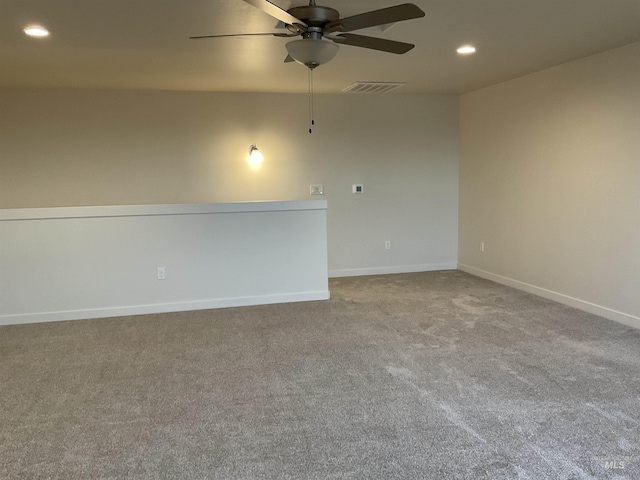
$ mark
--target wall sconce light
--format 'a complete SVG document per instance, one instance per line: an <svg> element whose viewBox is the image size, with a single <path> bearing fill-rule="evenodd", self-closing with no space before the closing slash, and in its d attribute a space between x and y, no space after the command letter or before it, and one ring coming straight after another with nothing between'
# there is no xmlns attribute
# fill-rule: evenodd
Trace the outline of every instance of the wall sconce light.
<svg viewBox="0 0 640 480"><path fill-rule="evenodd" d="M263 161L263 156L255 144L254 144L250 146L249 153L249 162L252 167L255 168L259 167Z"/></svg>

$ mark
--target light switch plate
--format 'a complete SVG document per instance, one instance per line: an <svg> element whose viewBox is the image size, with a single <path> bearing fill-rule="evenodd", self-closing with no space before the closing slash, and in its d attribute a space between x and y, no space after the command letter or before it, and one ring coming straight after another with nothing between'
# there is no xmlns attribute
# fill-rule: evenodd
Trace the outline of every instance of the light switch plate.
<svg viewBox="0 0 640 480"><path fill-rule="evenodd" d="M310 195L323 195L324 192L323 185L319 184L315 185L310 185Z"/></svg>

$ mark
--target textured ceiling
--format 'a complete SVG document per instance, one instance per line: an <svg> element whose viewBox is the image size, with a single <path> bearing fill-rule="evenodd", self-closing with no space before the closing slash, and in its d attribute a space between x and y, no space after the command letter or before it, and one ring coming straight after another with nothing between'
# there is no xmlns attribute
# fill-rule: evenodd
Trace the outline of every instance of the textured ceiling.
<svg viewBox="0 0 640 480"><path fill-rule="evenodd" d="M253 37L188 40L189 35L265 32L275 31L276 20L241 0L2 0L0 6L0 87L60 87L270 92L306 92L308 75L304 67L294 63L284 64L286 38ZM463 93L555 65L631 43L640 41L640 0L414 0L427 17L399 23L386 31L356 32L415 44L416 48L403 56L341 45L337 58L315 70L315 92L334 93L356 81L408 82L403 93ZM402 3L406 0L318 0L319 4L337 9L343 17ZM21 29L29 23L42 23L52 32L47 39L31 39ZM466 42L476 45L478 52L470 57L457 56L455 49ZM305 2L272 1L285 9Z"/></svg>

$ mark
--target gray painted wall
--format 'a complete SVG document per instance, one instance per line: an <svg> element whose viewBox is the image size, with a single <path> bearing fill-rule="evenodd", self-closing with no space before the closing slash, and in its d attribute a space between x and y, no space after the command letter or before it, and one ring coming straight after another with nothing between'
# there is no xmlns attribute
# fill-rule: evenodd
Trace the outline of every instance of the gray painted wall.
<svg viewBox="0 0 640 480"><path fill-rule="evenodd" d="M452 96L376 95L316 95L316 127L312 136L307 131L307 95L87 90L0 90L0 208L181 203L322 199L328 200L328 242L330 275L346 275L456 267L457 252L458 100ZM261 169L252 171L246 161L250 144L256 143L266 157ZM309 184L324 184L325 196L309 197ZM352 195L351 184L364 183L364 195ZM392 250L384 250L385 239L392 242Z"/></svg>
<svg viewBox="0 0 640 480"><path fill-rule="evenodd" d="M559 66L462 96L460 108L460 170L459 263L463 269L579 307L640 328L640 166L640 42L628 46ZM485 252L480 252L480 242L485 242Z"/></svg>

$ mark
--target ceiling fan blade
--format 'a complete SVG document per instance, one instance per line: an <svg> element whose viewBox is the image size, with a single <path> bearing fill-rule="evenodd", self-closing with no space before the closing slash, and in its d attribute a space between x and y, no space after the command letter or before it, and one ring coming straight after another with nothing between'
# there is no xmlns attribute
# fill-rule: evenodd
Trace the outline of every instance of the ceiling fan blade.
<svg viewBox="0 0 640 480"><path fill-rule="evenodd" d="M414 48L415 45L396 41L354 34L341 34L337 35L326 36L333 41L340 44L355 46L397 54L403 54Z"/></svg>
<svg viewBox="0 0 640 480"><path fill-rule="evenodd" d="M268 0L244 0L245 2L250 4L286 24L291 25L300 25L304 27L308 27L306 23L300 20L279 7Z"/></svg>
<svg viewBox="0 0 640 480"><path fill-rule="evenodd" d="M365 28L397 22L417 18L424 17L425 13L420 8L413 4L408 3L377 10L353 16L344 18L330 23L325 26L324 33L341 32L348 32Z"/></svg>
<svg viewBox="0 0 640 480"><path fill-rule="evenodd" d="M295 61L291 55L287 55L287 56L284 61L284 63L288 63L295 62Z"/></svg>
<svg viewBox="0 0 640 480"><path fill-rule="evenodd" d="M198 39L215 38L230 37L253 36L264 36L287 37L295 37L299 35L291 33L290 34L282 33L242 33L240 34L230 34L214 35L192 36L188 39Z"/></svg>

